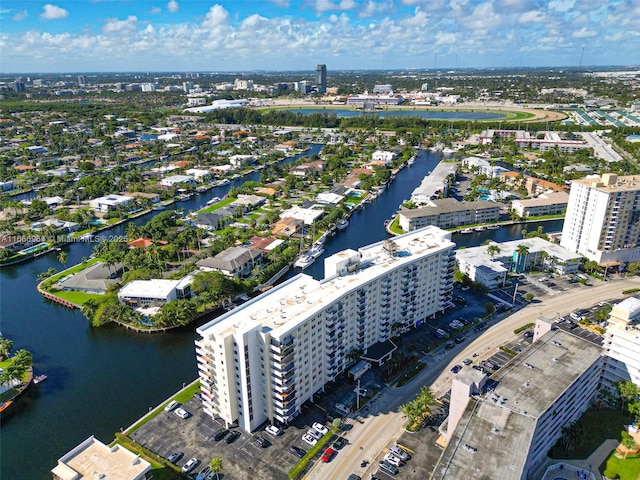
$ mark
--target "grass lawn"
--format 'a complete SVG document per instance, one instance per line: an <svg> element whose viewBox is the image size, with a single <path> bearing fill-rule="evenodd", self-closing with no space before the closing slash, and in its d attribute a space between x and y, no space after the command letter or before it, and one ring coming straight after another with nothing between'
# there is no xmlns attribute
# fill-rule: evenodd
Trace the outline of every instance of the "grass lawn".
<svg viewBox="0 0 640 480"><path fill-rule="evenodd" d="M96 258L92 258L87 261L85 265L81 263L62 271L46 279L52 283L54 283L65 276L67 276L78 272L92 265L101 260L102 259Z"/></svg>
<svg viewBox="0 0 640 480"><path fill-rule="evenodd" d="M233 197L229 197L218 202L205 208L198 211L197 213L200 214L206 213L210 213L218 209L231 203L237 199Z"/></svg>
<svg viewBox="0 0 640 480"><path fill-rule="evenodd" d="M91 294L83 292L73 291L54 291L50 293L60 298L68 301L78 305L82 305L90 299L93 299L100 303L104 299L104 295L95 294Z"/></svg>
<svg viewBox="0 0 640 480"><path fill-rule="evenodd" d="M616 457L616 451L614 450L610 456L600 467L600 472L608 471L618 473L620 480L637 480L640 475L640 455L628 455L626 459Z"/></svg>
<svg viewBox="0 0 640 480"><path fill-rule="evenodd" d="M619 410L603 407L600 411L593 407L583 414L579 421L584 427L586 433L584 442L580 445L572 452L567 452L562 444L561 438L552 448L548 454L551 458L558 459L586 459L595 449L601 445L604 440L614 438L619 439L624 426L630 422L630 417Z"/></svg>

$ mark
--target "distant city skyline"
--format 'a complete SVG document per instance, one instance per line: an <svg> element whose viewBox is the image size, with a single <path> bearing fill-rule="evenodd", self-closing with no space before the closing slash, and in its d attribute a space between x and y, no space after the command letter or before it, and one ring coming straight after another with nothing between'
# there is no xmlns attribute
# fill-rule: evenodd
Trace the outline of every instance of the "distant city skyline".
<svg viewBox="0 0 640 480"><path fill-rule="evenodd" d="M2 25L0 73L66 72L195 71L313 71L316 64L326 64L328 70L358 70L513 67L566 67L640 64L640 3L629 0L552 0L298 0L242 1L146 0L132 2L119 0L77 0L45 1L3 0L0 12Z"/></svg>

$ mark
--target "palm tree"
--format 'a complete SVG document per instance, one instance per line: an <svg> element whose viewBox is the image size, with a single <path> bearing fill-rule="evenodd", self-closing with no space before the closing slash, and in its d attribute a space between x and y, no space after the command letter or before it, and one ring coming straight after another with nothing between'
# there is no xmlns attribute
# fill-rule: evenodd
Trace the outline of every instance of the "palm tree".
<svg viewBox="0 0 640 480"><path fill-rule="evenodd" d="M217 457L215 458L214 458L210 461L209 466L211 469L216 475L216 479L219 479L218 475L220 471L221 472L223 468L223 463L221 458Z"/></svg>
<svg viewBox="0 0 640 480"><path fill-rule="evenodd" d="M492 244L487 247L487 252L490 256L492 260L493 259L495 255L501 252L501 250L499 246L494 244Z"/></svg>
<svg viewBox="0 0 640 480"><path fill-rule="evenodd" d="M549 253L543 250L538 255L538 256L540 259L540 263L544 266L546 259L549 258Z"/></svg>
<svg viewBox="0 0 640 480"><path fill-rule="evenodd" d="M570 422L562 428L562 441L565 448L569 452L574 451L576 447L580 445L584 441L585 432L583 426L575 420Z"/></svg>
<svg viewBox="0 0 640 480"><path fill-rule="evenodd" d="M99 304L95 299L88 299L82 306L81 310L84 316L89 320L93 320L97 311Z"/></svg>
<svg viewBox="0 0 640 480"><path fill-rule="evenodd" d="M64 265L67 262L68 256L67 252L63 251L61 251L57 257L59 262Z"/></svg>
<svg viewBox="0 0 640 480"><path fill-rule="evenodd" d="M3 338L0 337L0 358L3 358L9 356L13 348L13 341L9 339Z"/></svg>
<svg viewBox="0 0 640 480"><path fill-rule="evenodd" d="M517 246L516 251L517 256L516 267L516 272L518 269L518 265L521 261L523 270L525 269L526 265L526 258L529 253L529 249L526 245L522 244L521 244Z"/></svg>

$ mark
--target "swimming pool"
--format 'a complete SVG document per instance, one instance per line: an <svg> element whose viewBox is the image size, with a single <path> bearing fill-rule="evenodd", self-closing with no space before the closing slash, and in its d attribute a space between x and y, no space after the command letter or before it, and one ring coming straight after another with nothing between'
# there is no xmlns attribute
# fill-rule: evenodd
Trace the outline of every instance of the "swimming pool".
<svg viewBox="0 0 640 480"><path fill-rule="evenodd" d="M43 242L28 248L20 251L19 253L22 254L29 254L48 246L47 242Z"/></svg>

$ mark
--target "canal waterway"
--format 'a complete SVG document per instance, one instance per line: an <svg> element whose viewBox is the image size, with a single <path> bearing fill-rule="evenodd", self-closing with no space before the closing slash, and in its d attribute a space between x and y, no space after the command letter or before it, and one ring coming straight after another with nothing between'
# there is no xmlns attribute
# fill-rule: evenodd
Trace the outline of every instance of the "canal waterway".
<svg viewBox="0 0 640 480"><path fill-rule="evenodd" d="M60 456L91 435L107 443L119 429L127 427L153 407L198 376L193 345L196 324L163 334L140 334L113 326L93 328L79 311L65 308L47 301L36 292L37 276L51 267L62 269L55 255L50 253L22 264L0 269L0 330L4 336L13 340L16 349L24 348L33 352L36 373L47 373L50 379L29 389L2 418L0 450L0 479L46 479ZM325 256L350 248L357 248L388 237L383 221L392 217L403 200L407 199L423 178L441 160L441 153L421 152L413 166L402 170L376 202L352 214L349 227L327 240ZM522 229L533 230L538 226L529 224L465 235L454 234L454 241L466 246L477 245L490 237L502 241L520 238ZM213 196L222 197L231 187L240 185L247 180L257 180L260 172L254 172L223 187L219 187L187 201L174 204L171 208L199 209ZM82 257L91 255L94 244L78 242L65 246L69 266L81 262ZM322 257L305 271L318 279L324 274ZM100 233L107 236L123 235L126 226L122 225ZM547 232L561 229L561 221L545 223ZM138 224L146 223L156 211L134 220ZM320 146L314 145L305 155L319 152Z"/></svg>

